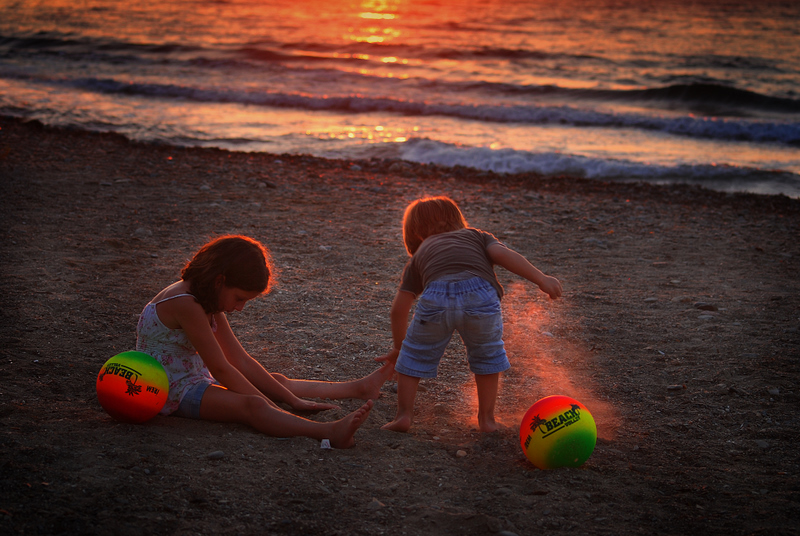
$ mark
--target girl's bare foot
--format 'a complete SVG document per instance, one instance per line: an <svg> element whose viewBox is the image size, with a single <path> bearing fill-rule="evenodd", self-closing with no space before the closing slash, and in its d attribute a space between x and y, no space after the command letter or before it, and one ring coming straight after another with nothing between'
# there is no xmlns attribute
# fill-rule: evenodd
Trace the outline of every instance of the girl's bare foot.
<svg viewBox="0 0 800 536"><path fill-rule="evenodd" d="M359 393L358 398L369 400L373 400L380 397L380 391L384 383L391 378L394 372L394 363L388 362L383 366L364 378L359 383Z"/></svg>
<svg viewBox="0 0 800 536"><path fill-rule="evenodd" d="M351 448L355 445L354 434L358 429L366 420L374 404L372 400L368 400L365 404L342 419L333 423L333 431L330 438L331 447L338 448Z"/></svg>
<svg viewBox="0 0 800 536"><path fill-rule="evenodd" d="M395 420L381 427L381 429L394 431L399 432L406 432L410 429L412 422L411 418L408 416L402 415L404 416L397 416Z"/></svg>

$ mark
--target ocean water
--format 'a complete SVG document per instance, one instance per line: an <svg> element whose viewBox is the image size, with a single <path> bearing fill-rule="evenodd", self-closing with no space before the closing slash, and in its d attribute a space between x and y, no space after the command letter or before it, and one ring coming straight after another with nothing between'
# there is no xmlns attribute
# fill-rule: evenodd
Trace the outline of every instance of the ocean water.
<svg viewBox="0 0 800 536"><path fill-rule="evenodd" d="M36 119L48 124L119 133L132 139L275 153L302 153L335 158L392 158L505 172L527 171L610 180L695 183L723 191L744 191L800 197L800 2L793 0L363 0L0 0L0 114Z"/></svg>

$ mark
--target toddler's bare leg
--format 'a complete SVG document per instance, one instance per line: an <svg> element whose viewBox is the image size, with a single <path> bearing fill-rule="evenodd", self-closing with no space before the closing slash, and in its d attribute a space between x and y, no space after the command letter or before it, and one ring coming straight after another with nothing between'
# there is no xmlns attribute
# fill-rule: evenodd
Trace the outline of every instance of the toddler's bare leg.
<svg viewBox="0 0 800 536"><path fill-rule="evenodd" d="M495 420L494 414L498 390L499 378L499 373L484 375L475 375L478 399L478 416L479 428L481 432L494 432L499 428Z"/></svg>
<svg viewBox="0 0 800 536"><path fill-rule="evenodd" d="M391 422L383 426L382 429L403 432L407 432L412 424L415 398L420 378L413 377L398 373L398 406L395 419Z"/></svg>

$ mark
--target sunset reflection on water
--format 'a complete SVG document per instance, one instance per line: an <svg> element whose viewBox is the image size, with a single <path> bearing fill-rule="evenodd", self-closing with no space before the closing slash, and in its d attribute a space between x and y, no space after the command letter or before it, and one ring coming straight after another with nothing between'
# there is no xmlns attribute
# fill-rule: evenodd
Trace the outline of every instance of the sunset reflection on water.
<svg viewBox="0 0 800 536"><path fill-rule="evenodd" d="M51 125L111 131L142 141L341 158L389 158L446 166L463 166L501 173L533 172L545 175L653 182L686 182L723 190L798 195L798 84L800 51L796 34L797 7L746 0L707 5L690 1L620 3L613 0L539 0L513 3L460 0L439 3L428 0L228 0L221 2L174 0L86 0L78 3L67 0L0 0L3 70L0 74L0 108Z"/></svg>

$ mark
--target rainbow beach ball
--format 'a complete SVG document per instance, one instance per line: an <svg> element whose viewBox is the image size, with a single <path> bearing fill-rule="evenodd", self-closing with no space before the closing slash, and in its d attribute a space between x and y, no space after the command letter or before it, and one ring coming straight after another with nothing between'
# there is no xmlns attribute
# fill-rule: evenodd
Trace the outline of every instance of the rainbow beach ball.
<svg viewBox="0 0 800 536"><path fill-rule="evenodd" d="M527 458L539 469L552 469L562 467L579 467L590 457L595 447L597 436L596 424L592 415L584 405L572 398L560 395L553 395L541 399L531 406L525 414L520 424L520 439L522 448Z"/></svg>
<svg viewBox="0 0 800 536"><path fill-rule="evenodd" d="M108 414L119 421L134 423L142 423L152 418L160 412L166 402L169 388L168 377L162 365L150 355L135 351L127 351L113 356L101 368L96 381L96 389L99 402Z"/></svg>

